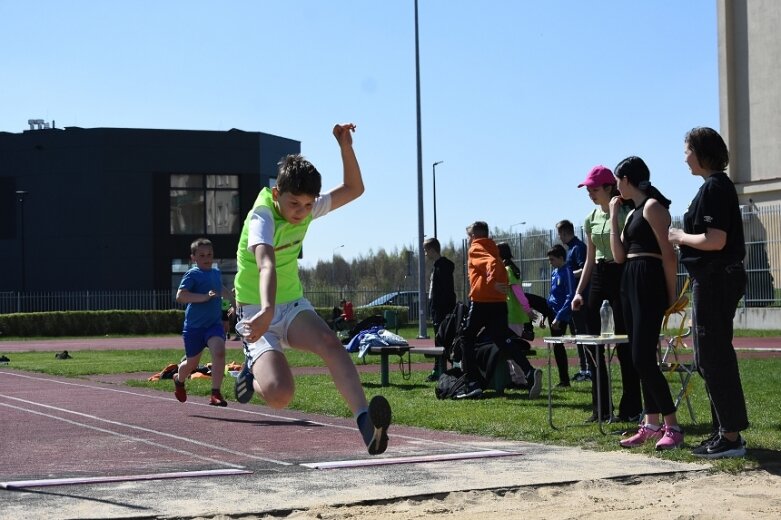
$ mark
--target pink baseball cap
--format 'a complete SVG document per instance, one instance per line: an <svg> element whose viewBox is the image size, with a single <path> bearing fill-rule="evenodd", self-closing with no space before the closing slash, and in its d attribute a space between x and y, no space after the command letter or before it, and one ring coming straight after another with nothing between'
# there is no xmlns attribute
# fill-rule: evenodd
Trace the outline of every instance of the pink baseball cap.
<svg viewBox="0 0 781 520"><path fill-rule="evenodd" d="M584 181L578 185L578 188L585 186L593 188L609 184L616 184L616 180L611 170L602 165L597 165L591 169Z"/></svg>

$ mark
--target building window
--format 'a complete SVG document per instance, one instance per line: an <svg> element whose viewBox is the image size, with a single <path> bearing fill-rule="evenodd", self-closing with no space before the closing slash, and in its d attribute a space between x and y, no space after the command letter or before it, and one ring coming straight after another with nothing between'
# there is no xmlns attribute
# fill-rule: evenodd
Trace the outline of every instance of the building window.
<svg viewBox="0 0 781 520"><path fill-rule="evenodd" d="M170 234L198 234L202 235L237 234L239 230L239 175L171 174L170 179Z"/></svg>

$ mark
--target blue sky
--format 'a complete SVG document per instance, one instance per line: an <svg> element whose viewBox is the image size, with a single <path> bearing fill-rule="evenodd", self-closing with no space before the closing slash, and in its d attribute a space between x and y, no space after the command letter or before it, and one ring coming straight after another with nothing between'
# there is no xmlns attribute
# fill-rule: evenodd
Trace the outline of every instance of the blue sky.
<svg viewBox="0 0 781 520"><path fill-rule="evenodd" d="M261 131L302 141L302 151L323 173L326 189L341 181L340 154L330 129L336 122L356 122L354 144L367 189L363 197L314 223L304 246L306 266L338 254L348 259L383 248L389 251L416 244L418 234L416 109L413 0L271 0L211 2L199 0L31 1L0 0L0 131L22 132L31 117L66 126ZM462 240L466 224L479 219L504 229L550 228L563 217L580 223L593 206L579 183L595 163L612 167L628 155L640 155L650 165L653 183L672 201L672 215L682 215L701 182L683 163L683 134L693 126L719 127L716 0L547 0L419 0L424 201L424 233L433 235L432 163L444 160L437 168L437 229L440 241Z"/></svg>

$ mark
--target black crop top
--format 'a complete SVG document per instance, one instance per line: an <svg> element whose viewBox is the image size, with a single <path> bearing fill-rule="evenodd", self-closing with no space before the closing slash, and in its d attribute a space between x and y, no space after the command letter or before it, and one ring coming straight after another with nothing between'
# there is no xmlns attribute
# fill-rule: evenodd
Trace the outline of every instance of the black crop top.
<svg viewBox="0 0 781 520"><path fill-rule="evenodd" d="M647 199L635 209L627 219L623 232L623 244L627 254L652 253L661 255L661 251L655 235L650 225L643 216L643 209Z"/></svg>

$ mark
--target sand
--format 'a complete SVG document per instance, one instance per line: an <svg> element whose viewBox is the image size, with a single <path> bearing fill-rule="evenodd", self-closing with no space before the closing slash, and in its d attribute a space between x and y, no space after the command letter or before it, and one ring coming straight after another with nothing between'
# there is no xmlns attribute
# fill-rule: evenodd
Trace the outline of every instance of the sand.
<svg viewBox="0 0 781 520"><path fill-rule="evenodd" d="M653 515L661 519L781 519L781 478L778 471L754 470L735 475L726 473L694 472L660 476L632 477L620 480L590 480L569 484L490 491L458 492L420 499L408 499L379 504L316 507L305 511L294 511L286 516L243 517L248 518L332 519L402 520L435 519L503 520L532 519L610 519L649 518Z"/></svg>

